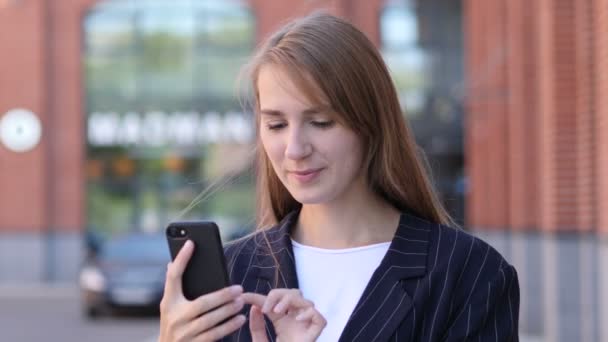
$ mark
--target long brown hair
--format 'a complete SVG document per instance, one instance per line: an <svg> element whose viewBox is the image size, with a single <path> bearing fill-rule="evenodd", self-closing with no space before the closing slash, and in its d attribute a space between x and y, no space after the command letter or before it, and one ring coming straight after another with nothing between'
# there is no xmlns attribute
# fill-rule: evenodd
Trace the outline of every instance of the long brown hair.
<svg viewBox="0 0 608 342"><path fill-rule="evenodd" d="M399 210L412 212L418 216L432 222L451 225L455 224L438 199L423 162L424 157L419 151L401 110L395 88L385 64L378 51L364 34L347 21L324 12L317 12L291 22L277 31L266 40L246 68L253 92L253 104L259 128L259 96L257 85L260 68L265 65L279 66L311 101L318 103L326 102L339 117L339 121L355 132L367 147L363 159L368 183L373 191ZM258 131L257 154L257 213L258 227L269 227L281 220L290 212L302 206L295 200L277 177L260 142Z"/></svg>

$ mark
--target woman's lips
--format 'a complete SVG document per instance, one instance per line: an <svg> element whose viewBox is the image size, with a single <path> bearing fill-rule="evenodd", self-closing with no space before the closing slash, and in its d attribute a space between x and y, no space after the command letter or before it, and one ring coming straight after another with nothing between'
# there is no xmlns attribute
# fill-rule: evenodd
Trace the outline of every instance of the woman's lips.
<svg viewBox="0 0 608 342"><path fill-rule="evenodd" d="M317 178L323 169L324 168L320 168L318 169L311 169L299 171L289 171L289 174L293 176L298 182L303 183L307 183L311 182Z"/></svg>

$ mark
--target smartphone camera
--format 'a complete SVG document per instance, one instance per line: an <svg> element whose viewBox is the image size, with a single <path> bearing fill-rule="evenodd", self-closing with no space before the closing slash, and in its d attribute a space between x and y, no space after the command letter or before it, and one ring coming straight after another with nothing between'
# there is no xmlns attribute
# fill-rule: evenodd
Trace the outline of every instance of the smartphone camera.
<svg viewBox="0 0 608 342"><path fill-rule="evenodd" d="M187 235L187 231L185 228L177 227L169 227L169 228L167 231L167 232L170 237L177 238L185 238Z"/></svg>

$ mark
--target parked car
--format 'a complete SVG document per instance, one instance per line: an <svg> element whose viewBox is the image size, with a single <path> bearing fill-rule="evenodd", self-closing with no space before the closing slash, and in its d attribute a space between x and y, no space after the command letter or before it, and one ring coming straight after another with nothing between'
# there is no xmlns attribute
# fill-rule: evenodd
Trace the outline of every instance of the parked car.
<svg viewBox="0 0 608 342"><path fill-rule="evenodd" d="M87 317L94 318L106 313L110 313L117 308L136 308L145 309L152 312L157 312L163 294L166 266L170 259L170 255L165 237L161 234L149 234L136 233L110 239L101 244L96 253L86 261L80 272L79 283L81 290L84 312Z"/></svg>

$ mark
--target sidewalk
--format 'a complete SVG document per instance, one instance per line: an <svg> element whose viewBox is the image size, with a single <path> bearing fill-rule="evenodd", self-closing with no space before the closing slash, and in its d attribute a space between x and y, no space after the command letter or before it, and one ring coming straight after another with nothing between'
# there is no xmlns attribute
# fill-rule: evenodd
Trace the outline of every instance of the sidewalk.
<svg viewBox="0 0 608 342"><path fill-rule="evenodd" d="M31 284L0 284L0 300L5 299L27 299L50 298L71 298L79 296L79 289L75 284L69 283L64 284L51 285Z"/></svg>
<svg viewBox="0 0 608 342"><path fill-rule="evenodd" d="M21 284L4 284L0 285L0 302L4 299L30 299L34 300L43 298L60 299L65 299L78 297L79 293L78 287L74 284L65 284L50 285L30 284L23 285ZM520 335L520 342L545 342L542 336ZM158 337L154 336L149 339L149 341L154 341Z"/></svg>

